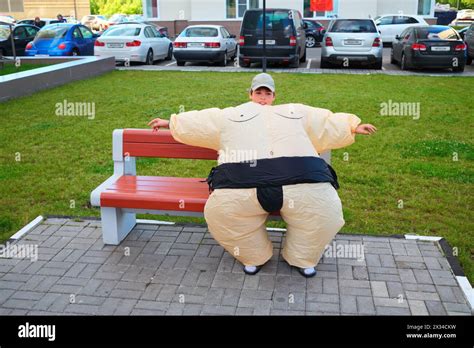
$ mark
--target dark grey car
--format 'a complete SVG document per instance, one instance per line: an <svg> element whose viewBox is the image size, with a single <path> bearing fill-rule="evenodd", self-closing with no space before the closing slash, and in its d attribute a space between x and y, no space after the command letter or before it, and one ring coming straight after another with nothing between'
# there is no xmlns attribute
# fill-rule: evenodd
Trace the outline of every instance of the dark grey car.
<svg viewBox="0 0 474 348"><path fill-rule="evenodd" d="M464 38L464 40L467 46L467 57L466 64L468 65L472 64L472 63L474 56L474 22L465 33Z"/></svg>
<svg viewBox="0 0 474 348"><path fill-rule="evenodd" d="M270 62L286 63L295 68L299 66L299 62L306 62L306 37L305 32L306 24L303 23L301 15L299 11L291 9L267 9L265 14L266 26L266 59ZM254 62L262 62L263 54L263 10L259 9L253 9L245 11L241 27L239 43L239 65L242 67L247 67Z"/></svg>
<svg viewBox="0 0 474 348"><path fill-rule="evenodd" d="M392 64L399 64L402 70L406 70L412 68L450 68L456 72L463 72L466 61L466 46L459 35L452 27L434 25L432 26L421 26L406 28L396 39L392 44L391 59Z"/></svg>

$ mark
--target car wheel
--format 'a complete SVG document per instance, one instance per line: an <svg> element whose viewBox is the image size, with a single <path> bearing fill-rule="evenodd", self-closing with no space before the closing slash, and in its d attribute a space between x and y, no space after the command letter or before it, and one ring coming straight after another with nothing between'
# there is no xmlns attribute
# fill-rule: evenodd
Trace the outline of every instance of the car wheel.
<svg viewBox="0 0 474 348"><path fill-rule="evenodd" d="M308 48L312 48L316 46L316 40L314 36L310 35L309 34L306 38L306 47Z"/></svg>
<svg viewBox="0 0 474 348"><path fill-rule="evenodd" d="M173 52L173 47L174 46L170 45L168 50L168 54L165 59L166 60L172 60Z"/></svg>
<svg viewBox="0 0 474 348"><path fill-rule="evenodd" d="M219 66L225 67L227 65L228 59L227 52L228 51L224 52L224 54L223 61L222 59L219 63Z"/></svg>
<svg viewBox="0 0 474 348"><path fill-rule="evenodd" d="M184 66L186 62L184 61L177 61L177 66Z"/></svg>
<svg viewBox="0 0 474 348"><path fill-rule="evenodd" d="M390 61L391 64L397 64L397 62L394 57L394 53L392 48L391 52L391 56Z"/></svg>
<svg viewBox="0 0 474 348"><path fill-rule="evenodd" d="M0 57L1 59L4 55L5 57L5 51L2 49L0 49ZM2 61L0 61L0 69L3 69L4 65L4 62Z"/></svg>
<svg viewBox="0 0 474 348"><path fill-rule="evenodd" d="M374 68L372 69L381 70L382 68L383 63L381 59L380 61L377 61L372 67Z"/></svg>
<svg viewBox="0 0 474 348"><path fill-rule="evenodd" d="M401 70L405 71L408 70L407 60L406 55L402 53L400 64L400 66Z"/></svg>
<svg viewBox="0 0 474 348"><path fill-rule="evenodd" d="M239 66L242 67L250 67L250 63L245 63L245 61L243 59L239 58Z"/></svg>
<svg viewBox="0 0 474 348"><path fill-rule="evenodd" d="M471 65L473 61L473 58L468 56L466 61L466 65Z"/></svg>
<svg viewBox="0 0 474 348"><path fill-rule="evenodd" d="M331 68L331 65L325 58L321 57L320 68L322 69L327 68Z"/></svg>
<svg viewBox="0 0 474 348"><path fill-rule="evenodd" d="M463 65L457 67L453 67L453 72L460 72L458 73L464 72L465 66Z"/></svg>
<svg viewBox="0 0 474 348"><path fill-rule="evenodd" d="M72 51L72 56L79 56L80 54L79 50L76 48L75 47Z"/></svg>
<svg viewBox="0 0 474 348"><path fill-rule="evenodd" d="M293 61L290 62L289 67L292 68L298 68L300 63L299 54L301 52L298 52L298 54Z"/></svg>
<svg viewBox="0 0 474 348"><path fill-rule="evenodd" d="M306 48L303 55L300 59L300 62L303 63L307 62L306 61L307 53Z"/></svg>
<svg viewBox="0 0 474 348"><path fill-rule="evenodd" d="M147 65L153 65L153 51L150 49L147 54L146 60L145 63Z"/></svg>

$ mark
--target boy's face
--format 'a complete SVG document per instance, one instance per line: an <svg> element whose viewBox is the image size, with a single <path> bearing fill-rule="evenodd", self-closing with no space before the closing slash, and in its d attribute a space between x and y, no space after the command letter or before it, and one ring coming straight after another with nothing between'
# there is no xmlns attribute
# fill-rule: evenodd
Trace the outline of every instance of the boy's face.
<svg viewBox="0 0 474 348"><path fill-rule="evenodd" d="M275 99L275 93L271 92L268 88L262 87L260 88L259 88L254 91L250 91L249 97L253 102L258 103L262 105L272 105L272 104Z"/></svg>

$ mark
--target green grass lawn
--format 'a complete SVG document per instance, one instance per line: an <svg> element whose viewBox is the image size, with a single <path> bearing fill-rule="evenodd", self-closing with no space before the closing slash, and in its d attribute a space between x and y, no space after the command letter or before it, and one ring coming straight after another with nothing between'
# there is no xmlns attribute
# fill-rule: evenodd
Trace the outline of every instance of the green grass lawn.
<svg viewBox="0 0 474 348"><path fill-rule="evenodd" d="M44 64L23 64L18 68L17 69L14 63L7 63L9 64L4 64L4 65L3 69L0 69L0 76L2 76L14 73L21 72L38 68L43 67L48 65Z"/></svg>
<svg viewBox="0 0 474 348"><path fill-rule="evenodd" d="M473 241L473 190L474 168L473 121L474 99L470 97L474 78L367 75L334 75L274 74L277 87L277 103L298 102L320 107L357 114L366 123L372 123L380 129L376 135L369 137L358 135L356 143L349 147L333 151L333 165L338 173L346 223L342 232L381 235L416 233L421 235L444 236L458 251L458 256L467 275L474 282ZM73 83L1 104L0 171L0 237L3 241L38 215L99 216L99 211L89 205L90 192L113 173L111 132L117 128L146 128L150 118L161 116L167 118L183 106L187 110L236 105L247 101L246 90L250 84L253 73L237 73L116 71L104 76ZM209 161L138 159L139 174L179 176L206 176L213 163ZM420 102L421 117L416 120L409 116L380 116L380 103L389 102ZM76 116L55 116L55 104L64 102L95 102L96 113L95 119ZM167 218L174 221L205 221L191 218ZM459 158L453 162L454 151Z"/></svg>

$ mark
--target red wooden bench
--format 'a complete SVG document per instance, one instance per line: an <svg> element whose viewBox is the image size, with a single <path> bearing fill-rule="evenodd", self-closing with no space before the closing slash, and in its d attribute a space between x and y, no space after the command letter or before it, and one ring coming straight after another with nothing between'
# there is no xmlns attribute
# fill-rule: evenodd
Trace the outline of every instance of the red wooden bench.
<svg viewBox="0 0 474 348"><path fill-rule="evenodd" d="M150 129L122 129L113 131L113 151L114 171L113 175L95 189L91 194L91 205L100 207L101 213L103 240L105 244L118 245L136 225L136 213L179 216L203 216L204 207L209 195L209 188L204 178L187 178L152 176L138 176L136 172L136 157L149 157L191 159L216 160L218 153L214 150L186 145L178 142L172 137L169 130L161 130L154 132ZM324 158L329 161L328 153Z"/></svg>

